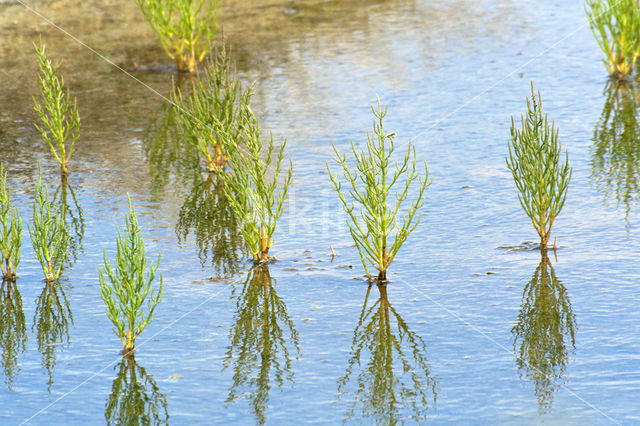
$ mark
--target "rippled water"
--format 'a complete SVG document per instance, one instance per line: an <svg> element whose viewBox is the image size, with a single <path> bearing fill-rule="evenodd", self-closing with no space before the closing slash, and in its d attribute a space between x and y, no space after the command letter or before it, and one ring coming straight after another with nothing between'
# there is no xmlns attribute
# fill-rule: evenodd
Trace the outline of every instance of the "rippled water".
<svg viewBox="0 0 640 426"><path fill-rule="evenodd" d="M30 220L34 181L39 160L52 194L60 184L56 166L33 126L32 96L37 94L36 65L31 46L41 32L54 57L65 57L62 72L77 101L83 123L67 187L56 196L75 214L76 257L60 287L45 286L25 228L17 290L2 287L0 338L4 384L0 389L0 423L103 423L145 414L150 422L189 423L412 422L605 424L640 422L638 239L638 94L635 87L611 87L580 2L560 1L459 0L442 4L425 0L293 1L268 0L228 1L221 10L226 38L244 81L256 81L254 109L277 140L287 139L287 154L294 161L294 185L271 252L280 259L266 270L252 270L236 251L240 236L227 230L233 219L216 184L195 171L181 145L162 122L166 108L161 97L179 80L132 2L36 1L32 7L127 71L142 66L131 78L42 20L18 2L0 3L0 33L5 41L0 47L0 159L6 164L14 198L26 222ZM325 161L332 161L332 143L345 152L350 142L364 143L376 94L390 106L385 128L398 133L399 148L410 138L433 177L420 224L390 268L387 288L367 287L336 196L330 191ZM566 205L553 230L561 249L542 259L538 251L513 249L537 237L520 207L504 160L511 117L521 114L531 79L542 94L544 107L557 126L574 170ZM121 361L119 339L112 333L99 292L97 269L115 250L116 229L124 224L127 191L133 198L150 254L161 252L166 293L153 322L138 339L135 362ZM331 262L331 245L339 255Z"/></svg>

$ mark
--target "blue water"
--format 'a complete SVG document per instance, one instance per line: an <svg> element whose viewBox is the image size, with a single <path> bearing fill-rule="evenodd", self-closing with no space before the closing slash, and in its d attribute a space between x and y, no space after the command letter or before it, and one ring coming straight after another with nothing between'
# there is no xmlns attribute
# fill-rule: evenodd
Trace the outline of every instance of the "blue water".
<svg viewBox="0 0 640 426"><path fill-rule="evenodd" d="M261 46L239 31L230 31L227 42L242 46L239 72L246 81L256 80L254 108L264 128L273 130L276 141L287 139L287 155L293 160L295 176L287 207L276 233L268 292L247 294L250 264L232 260L222 269L211 266L211 255L200 251L196 229L179 239L175 228L196 179L176 166L166 168L165 183L155 180L147 148L155 136L148 129L162 110L162 99L85 50L69 46L69 85L77 90L84 131L72 160L70 182L83 212L85 230L75 263L66 269L62 285L74 317L67 334L46 349L55 354L55 366L47 370L37 343L36 300L44 287L27 232L38 159L52 192L57 185L56 166L29 123L35 119L30 103L36 87L29 25L22 34L25 54L10 62L0 59L2 97L0 154L25 223L18 287L24 310L27 341L0 389L0 423L101 423L118 415L107 403L140 397L153 414L151 423L343 423L472 423L631 424L640 422L640 357L638 304L638 204L620 202L600 188L594 175L594 129L605 106L607 75L579 1L455 1L443 6L420 0L392 2L330 2L337 6L294 10L281 34L275 29ZM560 248L549 262L569 304L575 333L556 336L556 346L536 349L560 354L547 379L535 384L536 367L518 363L519 343L513 331L527 297L522 297L540 262L540 252L499 249L537 239L521 208L505 161L511 116L520 117L531 80L542 95L544 109L557 125L574 171L566 203L552 230ZM363 270L346 228L338 200L330 188L325 162L332 162L332 144L345 153L351 139L358 145L365 143L376 93L389 108L385 129L396 132L399 152L410 138L421 161L426 159L433 182L428 189L420 223L390 268L386 300L362 280ZM120 347L100 299L97 270L103 265L103 248L110 259L114 258L116 229L124 227L127 191L136 206L150 257L160 252L165 294L152 323L137 340L135 386L120 388ZM138 72L136 76L162 93L168 93L174 73ZM376 340L377 327L364 326L385 316L375 310L386 303L390 314L390 331ZM376 349L390 349L389 368L372 361ZM50 30L51 44L69 42ZM156 41L149 37L145 49L134 43L141 55ZM91 82L72 82L90 72ZM159 50L151 61L167 62ZM619 183L630 176L612 173ZM331 262L330 245L339 255ZM387 346L394 336L399 346ZM272 330L261 335L264 323Z"/></svg>

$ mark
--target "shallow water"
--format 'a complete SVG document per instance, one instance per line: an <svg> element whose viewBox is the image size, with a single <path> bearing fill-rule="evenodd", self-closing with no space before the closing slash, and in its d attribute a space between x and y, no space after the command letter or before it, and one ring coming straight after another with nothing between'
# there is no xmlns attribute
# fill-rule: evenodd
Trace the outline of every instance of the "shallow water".
<svg viewBox="0 0 640 426"><path fill-rule="evenodd" d="M37 1L32 6L126 71L135 63L154 68L126 75L14 1L0 4L0 35L15 42L0 45L0 158L8 169L13 196L26 222L17 290L1 312L4 384L0 391L1 423L114 423L138 402L153 422L188 423L412 422L599 424L640 422L638 254L638 152L637 95L630 90L612 91L580 2L453 1L444 6L424 0L368 1L230 1L221 9L226 38L244 81L256 81L254 109L278 142L287 138L287 155L294 161L294 182L272 253L279 259L265 271L252 271L234 250L239 235L222 232L231 219L214 183L193 170L171 134L162 134L163 100L177 78L132 2ZM398 133L398 150L411 139L433 178L420 224L390 268L387 289L368 288L324 165L332 159L332 142L342 151L365 141L376 93L389 107L385 128ZM37 94L36 64L31 45L41 32L54 57L64 57L62 73L78 103L83 125L72 163L66 199L77 217L76 257L54 299L40 297L47 292L27 232L38 160L52 194L58 186L57 168L35 129L31 97ZM521 114L531 79L542 94L543 106L558 126L574 170L566 205L553 230L561 249L544 260L537 251L507 249L535 239L535 233L521 210L505 159L511 117ZM121 363L119 339L112 333L99 292L97 269L103 265L103 249L113 258L116 230L124 224L127 191L132 196L150 254L160 253L166 293L153 322L138 339L136 364ZM331 262L331 245L339 255Z"/></svg>

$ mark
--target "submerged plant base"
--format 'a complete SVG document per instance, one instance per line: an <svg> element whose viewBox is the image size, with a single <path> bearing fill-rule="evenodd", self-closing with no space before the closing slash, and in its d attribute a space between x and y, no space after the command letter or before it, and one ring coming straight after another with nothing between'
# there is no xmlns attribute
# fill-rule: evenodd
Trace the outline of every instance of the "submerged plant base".
<svg viewBox="0 0 640 426"><path fill-rule="evenodd" d="M252 259L251 260L255 266L259 266L266 265L274 263L278 260L276 257L272 257L268 256L266 258Z"/></svg>
<svg viewBox="0 0 640 426"><path fill-rule="evenodd" d="M514 246L506 245L496 247L499 249L508 251L513 252L529 252L545 250L544 251L550 250L555 251L563 247L557 246L555 239L553 246L549 247L547 246L543 246L540 242L526 241L518 245L512 245Z"/></svg>

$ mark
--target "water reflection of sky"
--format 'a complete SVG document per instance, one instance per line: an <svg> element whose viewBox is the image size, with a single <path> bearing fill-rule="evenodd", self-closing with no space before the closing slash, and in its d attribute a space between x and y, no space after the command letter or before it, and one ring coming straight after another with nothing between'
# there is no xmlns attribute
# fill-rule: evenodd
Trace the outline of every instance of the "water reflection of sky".
<svg viewBox="0 0 640 426"><path fill-rule="evenodd" d="M511 423L547 421L600 423L607 420L584 400L621 422L637 420L638 305L637 276L637 207L625 209L607 201L591 176L594 129L605 106L606 73L579 2L456 1L444 6L417 0L390 2L332 2L285 16L279 7L266 8L249 32L243 19L230 15L226 34L238 57L240 74L247 80L258 79L254 104L265 129L273 129L277 141L286 137L296 173L290 206L278 228L273 254L281 259L269 269L298 333L301 357L291 364L295 384L271 392L265 416L271 423L314 421L338 423L353 401L336 398L336 382L344 374L365 291L359 261L341 222L338 201L329 189L324 163L331 160L331 143L346 151L350 139L362 144L371 125L370 105L377 94L390 105L386 128L397 132L399 146L410 137L433 177L421 223L390 269L389 298L411 330L428 345L429 372L439 381L436 408L427 410L427 419L448 423L469 421ZM0 404L8 422L19 422L61 398L38 422L102 420L119 362L119 344L104 313L97 283L97 268L115 248L115 230L123 225L127 206L124 191L131 191L151 255L161 251L166 294L154 321L140 338L139 362L166 398L170 419L176 422L256 422L245 401L224 405L233 381L233 369L222 369L236 310L232 293L243 287L243 274L229 280L217 280L215 268L202 264L198 233L210 231L193 225L179 246L176 225L195 184L172 169L159 191L145 149L146 132L163 107L157 96L51 30L15 5L0 6L0 34L16 34L13 19L25 24L0 57L0 156L7 162L17 204L29 220L35 160L53 170L49 155L30 126L35 63L29 49L33 36L43 30L56 55L65 55L65 80L77 95L83 125L69 180L84 214L83 248L68 275L65 290L74 318L68 345L55 346L56 364L50 393L31 323L42 287L39 266L32 260L30 242L25 238L18 282L29 334L24 354L19 352L11 389L0 389ZM512 329L521 307L523 292L540 262L539 253L496 250L500 245L513 245L536 238L520 207L504 161L510 116L521 114L531 79L542 93L543 105L557 125L574 170L566 206L553 228L561 248L550 262L569 295L579 329L562 377L566 384L555 391L550 411L540 419L534 383L519 372L514 360ZM39 7L124 66L136 60L162 64L164 57L144 23L135 20L135 6L123 1L121 15L129 34L104 16L114 12L106 5L97 19L83 22L61 4L38 3ZM172 73L146 72L135 75L164 94L170 92ZM44 172L52 192L59 182L54 172ZM339 254L330 264L330 244ZM76 12L86 11L92 4L86 1Z"/></svg>

